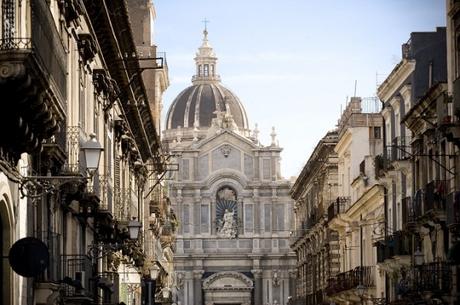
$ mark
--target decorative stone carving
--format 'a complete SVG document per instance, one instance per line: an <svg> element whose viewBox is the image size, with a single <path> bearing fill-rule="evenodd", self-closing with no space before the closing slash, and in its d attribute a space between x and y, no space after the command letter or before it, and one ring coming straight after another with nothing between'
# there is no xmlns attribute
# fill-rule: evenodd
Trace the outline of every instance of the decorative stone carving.
<svg viewBox="0 0 460 305"><path fill-rule="evenodd" d="M222 224L218 232L220 236L231 238L234 238L236 235L236 223L234 217L234 212L227 209L226 208L223 217Z"/></svg>
<svg viewBox="0 0 460 305"><path fill-rule="evenodd" d="M228 289L233 288L232 290L236 288L243 290L248 290L252 289L253 285L253 281L242 273L231 271L224 272L214 273L203 281L203 289L223 289L227 288ZM221 282L226 280L233 283L232 286L223 287L217 284ZM233 278L235 280L229 280Z"/></svg>
<svg viewBox="0 0 460 305"><path fill-rule="evenodd" d="M220 150L226 159L228 157L231 151L231 146L227 144L221 146Z"/></svg>

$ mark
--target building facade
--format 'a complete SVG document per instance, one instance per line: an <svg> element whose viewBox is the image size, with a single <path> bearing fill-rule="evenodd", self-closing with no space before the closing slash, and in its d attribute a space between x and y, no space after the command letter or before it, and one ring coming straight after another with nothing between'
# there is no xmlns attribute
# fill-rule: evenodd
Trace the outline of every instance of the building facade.
<svg viewBox="0 0 460 305"><path fill-rule="evenodd" d="M383 122L378 101L374 98L361 99L353 96L339 119L337 129L327 134L319 143L291 190L291 195L296 201L296 227L295 236L291 245L298 255L298 267L299 277L294 304L347 304L360 303L364 298L378 302L383 294L384 279L376 266L376 258L373 243L383 232L384 217L383 202L383 189L378 183L374 170L374 158L382 153L383 145ZM357 286L364 294L358 294Z"/></svg>
<svg viewBox="0 0 460 305"><path fill-rule="evenodd" d="M259 144L257 129L250 131L245 109L235 94L223 86L217 73L217 58L208 40L208 33L205 29L202 43L195 57L196 73L192 80L192 85L181 92L171 105L167 117L163 140L179 167L177 174L169 184L170 199L180 222L177 236L175 262L179 289L178 302L183 305L206 305L227 303L248 305L277 304L286 304L289 296L293 295L295 272L295 258L289 247L289 237L292 202L289 196L290 183L282 177L280 171L280 154L282 149L278 146L275 131L271 131L272 143L266 146Z"/></svg>
<svg viewBox="0 0 460 305"><path fill-rule="evenodd" d="M412 32L409 41L402 45L402 59L379 87L377 93L381 103L381 111L364 111L363 100L352 98L338 123L338 139L334 147L338 159L337 168L338 175L337 200L329 206L327 229L337 234L339 269L337 274L331 274L323 295L323 301L338 304L458 304L458 283L459 245L458 241L459 201L458 161L460 136L457 81L457 16L460 9L456 1L447 1L447 28L438 28L432 32ZM308 304L319 304L319 294L309 301L308 295L321 279L311 280L316 271L303 274L302 266L309 264L299 246L305 240L305 254L314 251L319 243L309 237L314 227L307 226L292 244L298 255L300 278L296 296L306 297ZM301 189L308 193L310 186L305 172L315 177L310 160L296 182L291 193L296 200L296 215L308 221L308 201L297 200ZM336 245L335 240L325 240L331 250ZM314 261L314 270L321 270L323 263ZM311 161L318 157L312 155Z"/></svg>
<svg viewBox="0 0 460 305"><path fill-rule="evenodd" d="M175 225L168 201L163 199L157 177L164 171L164 161L159 138L159 114L161 95L168 83L165 61L159 59L149 40L140 40L132 33L141 30L135 24L131 27L132 14L126 1L27 1L5 0L1 2L0 92L5 103L6 119L1 121L0 152L0 215L2 252L11 256L1 261L1 304L84 304L100 302L114 304L123 300L129 304L140 304L141 298L150 299L160 289L170 289L172 285L171 253ZM150 22L153 11L149 1L144 1L145 22ZM99 152L96 166L91 166L90 150ZM141 233L130 236L128 230L138 228ZM153 271L160 271L157 280L152 279ZM131 1L130 5L138 6L140 1Z"/></svg>
<svg viewBox="0 0 460 305"><path fill-rule="evenodd" d="M341 200L337 195L338 181L338 163L337 154L334 149L338 139L337 131L331 131L326 134L316 147L291 189L291 196L295 201L294 211L295 215L295 227L291 234L291 248L295 251L297 258L297 275L295 296L292 300L292 304L321 304L328 301L325 296L328 280L339 273L339 253L337 232L330 229L327 225L331 208L334 209L335 203Z"/></svg>

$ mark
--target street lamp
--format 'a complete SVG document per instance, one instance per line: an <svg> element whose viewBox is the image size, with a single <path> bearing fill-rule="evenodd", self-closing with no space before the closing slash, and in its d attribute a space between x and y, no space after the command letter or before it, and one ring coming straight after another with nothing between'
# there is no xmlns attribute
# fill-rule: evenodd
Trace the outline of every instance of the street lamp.
<svg viewBox="0 0 460 305"><path fill-rule="evenodd" d="M100 157L103 150L102 146L97 140L95 134L91 134L89 140L80 146L86 161L86 171L90 176L72 175L68 175L54 176L50 175L42 176L28 176L22 177L19 187L22 197L38 198L47 193L53 193L57 191L61 185L68 183L83 183L89 180L91 180L94 173L98 169Z"/></svg>
<svg viewBox="0 0 460 305"><path fill-rule="evenodd" d="M138 221L137 221L135 217L129 222L128 227L129 237L131 240L135 240L138 239L140 229L142 226L142 224Z"/></svg>
<svg viewBox="0 0 460 305"><path fill-rule="evenodd" d="M424 255L422 251L420 251L420 248L416 248L418 249L414 252L414 264L417 266L421 266L424 262Z"/></svg>
<svg viewBox="0 0 460 305"><path fill-rule="evenodd" d="M356 287L356 294L361 298L359 299L363 299L365 293L366 287L364 285L360 284Z"/></svg>
<svg viewBox="0 0 460 305"><path fill-rule="evenodd" d="M103 150L102 146L101 145L97 140L96 138L96 134L92 133L91 135L90 133L90 139L84 143L81 147L82 150L84 154L86 163L86 168L91 177L97 169L99 165L100 157Z"/></svg>
<svg viewBox="0 0 460 305"><path fill-rule="evenodd" d="M150 275L151 279L156 280L158 277L160 269L156 263L150 268Z"/></svg>

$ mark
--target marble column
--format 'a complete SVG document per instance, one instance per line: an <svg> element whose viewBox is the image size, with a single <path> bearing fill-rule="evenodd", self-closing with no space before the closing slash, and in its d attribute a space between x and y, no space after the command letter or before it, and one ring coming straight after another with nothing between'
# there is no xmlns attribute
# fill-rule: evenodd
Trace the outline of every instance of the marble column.
<svg viewBox="0 0 460 305"><path fill-rule="evenodd" d="M256 270L252 270L252 272L254 276L254 305L262 305L263 303L263 287L262 274L262 270L258 269Z"/></svg>
<svg viewBox="0 0 460 305"><path fill-rule="evenodd" d="M202 278L204 271L202 270L194 270L193 272L194 300L193 305L203 305L203 301L202 298L203 294L202 289Z"/></svg>

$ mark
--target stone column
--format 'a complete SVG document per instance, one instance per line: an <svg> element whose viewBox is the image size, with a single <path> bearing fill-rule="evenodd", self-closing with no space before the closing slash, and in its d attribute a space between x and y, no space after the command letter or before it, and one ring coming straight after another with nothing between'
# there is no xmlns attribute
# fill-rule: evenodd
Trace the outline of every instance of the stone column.
<svg viewBox="0 0 460 305"><path fill-rule="evenodd" d="M203 296L202 287L202 278L204 271L202 270L194 270L193 273L193 278L194 300L193 305L203 305L202 294Z"/></svg>
<svg viewBox="0 0 460 305"><path fill-rule="evenodd" d="M297 272L294 270L290 269L289 272L289 290L288 295L294 298L296 297L296 278Z"/></svg>
<svg viewBox="0 0 460 305"><path fill-rule="evenodd" d="M263 215L264 215L262 210L263 206L260 204L260 200L258 190L256 187L253 191L254 212L254 233L256 234L260 234L261 230L260 225L261 227L261 222L260 220Z"/></svg>
<svg viewBox="0 0 460 305"><path fill-rule="evenodd" d="M216 204L215 200L212 199L214 198L210 198L209 203L210 201L210 229L211 235L216 235Z"/></svg>
<svg viewBox="0 0 460 305"><path fill-rule="evenodd" d="M258 269L250 271L253 273L254 277L254 305L262 305L263 303L263 287L262 274L262 270Z"/></svg>
<svg viewBox="0 0 460 305"><path fill-rule="evenodd" d="M243 199L244 198L239 198L238 201L238 209L237 213L238 221L238 227L237 232L238 230L238 235L240 235L244 234L244 221L243 217L244 213L243 208L244 210Z"/></svg>

